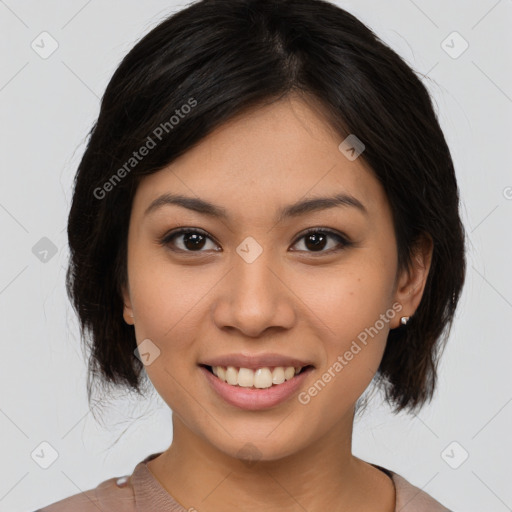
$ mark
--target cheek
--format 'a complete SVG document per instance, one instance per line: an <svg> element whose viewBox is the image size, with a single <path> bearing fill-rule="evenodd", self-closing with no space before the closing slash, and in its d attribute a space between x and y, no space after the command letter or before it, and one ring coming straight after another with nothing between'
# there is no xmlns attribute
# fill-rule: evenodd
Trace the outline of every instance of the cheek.
<svg viewBox="0 0 512 512"><path fill-rule="evenodd" d="M181 400L181 385L186 387L197 368L196 364L199 357L197 341L201 338L199 332L204 323L204 301L218 279L213 276L211 271L198 267L179 267L166 262L146 259L142 265L134 266L130 275L130 286L133 304L136 313L135 332L138 345L147 339L151 340L153 349L157 355L145 369L155 388L168 404L180 407L174 400Z"/></svg>
<svg viewBox="0 0 512 512"><path fill-rule="evenodd" d="M388 297L382 281L377 281L376 275L368 274L364 276L358 275L336 280L326 280L320 293L316 296L315 322L319 327L318 335L321 340L322 364L318 370L315 378L299 399L300 403L306 406L310 412L308 421L318 422L315 418L320 418L327 424L336 422L345 412L349 410L369 385L377 370L383 355L389 330L389 323L395 312L389 308Z"/></svg>
<svg viewBox="0 0 512 512"><path fill-rule="evenodd" d="M352 339L356 339L359 334L374 325L390 307L390 300L392 288L392 280L388 269L373 262L373 264L341 267L323 275L317 274L301 280L300 287L297 294L305 298L304 302L309 306L319 320L324 324L326 332L331 343L338 344L342 347Z"/></svg>
<svg viewBox="0 0 512 512"><path fill-rule="evenodd" d="M130 284L137 320L136 325L146 337L152 337L163 342L171 338L177 345L184 336L177 336L177 333L191 327L195 313L199 308L200 298L204 296L214 284L211 273L199 267L179 267L159 258L152 261L148 259L141 265L135 268L130 278Z"/></svg>
<svg viewBox="0 0 512 512"><path fill-rule="evenodd" d="M136 312L135 333L138 345L150 339L149 345L156 355L149 364L145 364L145 370L155 389L172 410L182 411L188 409L187 393L182 392L187 387L196 368L197 355L194 351L195 332L200 324L198 317L198 300L205 292L201 293L196 287L198 281L181 276L167 264L167 266L148 265L148 268L135 274L131 282L132 298ZM196 284L189 286L189 282Z"/></svg>
<svg viewBox="0 0 512 512"><path fill-rule="evenodd" d="M315 282L302 281L303 290L310 289L318 290L306 302L314 314L310 316L318 327L318 337L322 340L321 347L323 355L317 383L305 399L317 393L323 395L316 403L327 405L333 403L333 414L355 402L371 381L379 365L383 355L389 330L389 325L395 314L389 303L391 281L386 273L387 269L379 268L375 264L372 268L368 267L355 269L339 269L333 274ZM326 392L319 393L325 386Z"/></svg>

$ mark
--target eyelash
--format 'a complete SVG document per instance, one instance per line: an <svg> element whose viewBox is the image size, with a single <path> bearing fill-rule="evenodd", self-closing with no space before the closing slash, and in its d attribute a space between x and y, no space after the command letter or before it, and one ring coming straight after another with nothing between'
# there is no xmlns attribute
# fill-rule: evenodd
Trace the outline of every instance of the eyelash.
<svg viewBox="0 0 512 512"><path fill-rule="evenodd" d="M299 252L306 252L314 256L321 255L330 254L337 252L353 245L346 237L328 228L310 228L296 239L293 245L295 245L301 240L309 235L319 233L327 235L338 240L342 247L327 250L317 251L296 251ZM173 252L190 253L196 253L207 252L202 250L194 251L179 249L174 249L170 248L170 242L181 235L186 234L200 234L214 241L207 233L196 228L181 228L165 235L159 240L159 244L168 248Z"/></svg>

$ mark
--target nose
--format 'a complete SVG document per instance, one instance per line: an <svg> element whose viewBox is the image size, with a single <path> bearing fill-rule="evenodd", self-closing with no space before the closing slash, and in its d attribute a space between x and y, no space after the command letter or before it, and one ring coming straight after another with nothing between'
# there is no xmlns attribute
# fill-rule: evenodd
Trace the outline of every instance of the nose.
<svg viewBox="0 0 512 512"><path fill-rule="evenodd" d="M217 288L217 293L213 311L214 322L219 329L236 329L248 337L259 337L267 330L279 330L289 329L293 326L297 316L294 304L294 295L287 280L283 267L271 259L270 252L263 251L261 255L251 262L236 254L233 258L233 267Z"/></svg>

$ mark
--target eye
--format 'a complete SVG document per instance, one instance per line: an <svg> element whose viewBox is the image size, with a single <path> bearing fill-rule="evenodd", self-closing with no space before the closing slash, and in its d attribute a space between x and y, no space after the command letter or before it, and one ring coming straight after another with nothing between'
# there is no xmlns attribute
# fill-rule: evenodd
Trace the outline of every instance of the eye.
<svg viewBox="0 0 512 512"><path fill-rule="evenodd" d="M326 228L311 228L299 237L293 246L297 245L300 240L305 239L304 245L306 248L306 252L319 253L323 254L335 252L353 244L347 238L336 232ZM160 244L167 247L171 250L177 252L206 252L201 250L205 247L207 240L213 241L213 239L203 231L195 228L182 228L165 235L159 242ZM327 250L323 250L328 239L335 240L339 243ZM176 240L181 240L181 247L176 248ZM215 251L221 251L214 248Z"/></svg>
<svg viewBox="0 0 512 512"><path fill-rule="evenodd" d="M167 246L172 250L178 252L205 252L200 250L205 246L205 240L212 240L206 233L201 230L190 228L182 229L172 232L165 236L160 241L161 245ZM184 248L180 248L176 249L169 246L174 245L175 240L181 238L183 239L182 243Z"/></svg>
<svg viewBox="0 0 512 512"><path fill-rule="evenodd" d="M297 241L304 239L304 245L307 249L307 252L319 252L322 254L335 252L351 245L351 243L347 238L336 232L325 228L312 228L305 232ZM337 240L338 244L327 250L322 250L326 247L326 242L329 238Z"/></svg>

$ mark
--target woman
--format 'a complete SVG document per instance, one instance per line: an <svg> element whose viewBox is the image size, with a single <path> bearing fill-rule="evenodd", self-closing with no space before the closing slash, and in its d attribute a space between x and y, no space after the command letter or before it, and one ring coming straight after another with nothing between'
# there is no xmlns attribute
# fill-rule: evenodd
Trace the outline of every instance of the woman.
<svg viewBox="0 0 512 512"><path fill-rule="evenodd" d="M202 0L168 18L138 42L120 64L106 90L99 115L78 170L68 225L71 258L67 276L68 292L80 319L83 338L91 341L89 397L93 378L140 392L148 379L173 412L173 441L167 450L147 456L124 478L112 478L87 491L45 507L42 511L275 511L447 511L445 507L397 473L353 456L351 446L354 416L370 383L378 385L395 411L416 411L433 397L438 356L449 333L465 277L465 245L457 185L451 156L425 87L403 60L351 14L322 0Z"/></svg>

